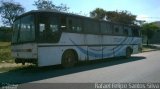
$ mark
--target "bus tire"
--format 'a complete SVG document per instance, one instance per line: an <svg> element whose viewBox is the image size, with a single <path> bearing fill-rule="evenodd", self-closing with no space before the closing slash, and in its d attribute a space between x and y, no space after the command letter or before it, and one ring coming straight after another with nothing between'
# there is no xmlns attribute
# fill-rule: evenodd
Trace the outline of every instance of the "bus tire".
<svg viewBox="0 0 160 89"><path fill-rule="evenodd" d="M78 59L77 53L73 50L68 50L64 52L62 56L62 60L61 63L64 68L65 66L65 68L74 66L78 61L77 59Z"/></svg>
<svg viewBox="0 0 160 89"><path fill-rule="evenodd" d="M127 49L126 47L126 54L125 58L127 58L127 59L131 57L132 51L132 49L128 47Z"/></svg>
<svg viewBox="0 0 160 89"><path fill-rule="evenodd" d="M23 60L22 65L25 65L25 62Z"/></svg>

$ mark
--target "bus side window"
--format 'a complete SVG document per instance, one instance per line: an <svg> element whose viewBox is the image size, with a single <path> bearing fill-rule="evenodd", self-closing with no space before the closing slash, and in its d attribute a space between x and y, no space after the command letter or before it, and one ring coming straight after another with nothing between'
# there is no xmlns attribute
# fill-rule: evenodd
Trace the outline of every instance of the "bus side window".
<svg viewBox="0 0 160 89"><path fill-rule="evenodd" d="M114 27L114 35L118 35L119 34L119 30L120 30L118 26L116 24Z"/></svg>
<svg viewBox="0 0 160 89"><path fill-rule="evenodd" d="M45 28L45 24L40 23L39 26L40 32L44 32Z"/></svg>
<svg viewBox="0 0 160 89"><path fill-rule="evenodd" d="M126 27L124 27L123 32L124 35L127 36L129 35L129 29Z"/></svg>
<svg viewBox="0 0 160 89"><path fill-rule="evenodd" d="M84 33L93 34L99 34L100 30L99 29L99 25L97 21L89 20L85 20L84 23Z"/></svg>
<svg viewBox="0 0 160 89"><path fill-rule="evenodd" d="M132 36L133 33L132 32L131 28L128 28L128 36Z"/></svg>
<svg viewBox="0 0 160 89"><path fill-rule="evenodd" d="M45 28L46 28L45 24L41 23L39 25L39 32L40 30L39 35L41 37L45 37L46 36L45 33L46 35Z"/></svg>
<svg viewBox="0 0 160 89"><path fill-rule="evenodd" d="M107 30L108 34L112 34L113 32L113 27L111 23L106 23Z"/></svg>
<svg viewBox="0 0 160 89"><path fill-rule="evenodd" d="M58 31L58 25L55 25L51 24L50 27L51 31L54 32Z"/></svg>
<svg viewBox="0 0 160 89"><path fill-rule="evenodd" d="M99 34L100 33L99 24L97 21L93 21L95 22L92 22L91 28L92 27L93 34ZM91 30L91 29L90 28L90 30Z"/></svg>
<svg viewBox="0 0 160 89"><path fill-rule="evenodd" d="M49 23L50 27L49 27L51 31L51 32L55 32L58 31L59 21L58 16L53 15L53 16L50 17L50 25Z"/></svg>
<svg viewBox="0 0 160 89"><path fill-rule="evenodd" d="M82 23L81 19L71 17L69 18L68 18L67 22L68 20L68 31L73 32L82 32Z"/></svg>
<svg viewBox="0 0 160 89"><path fill-rule="evenodd" d="M112 24L104 22L103 21L100 25L101 30L101 34L112 34Z"/></svg>
<svg viewBox="0 0 160 89"><path fill-rule="evenodd" d="M107 34L108 33L107 30L106 24L107 23L104 22L100 23L100 25L101 31L100 29L101 33L102 34Z"/></svg>
<svg viewBox="0 0 160 89"><path fill-rule="evenodd" d="M66 31L67 30L66 21L66 17L61 17L60 21L61 19L60 23L60 27L62 31Z"/></svg>
<svg viewBox="0 0 160 89"><path fill-rule="evenodd" d="M139 29L132 29L133 36L137 37L140 36L140 32Z"/></svg>
<svg viewBox="0 0 160 89"><path fill-rule="evenodd" d="M68 30L71 31L72 31L73 24L71 19L69 19L68 22Z"/></svg>
<svg viewBox="0 0 160 89"><path fill-rule="evenodd" d="M84 33L91 33L90 30L91 27L90 22L89 20L84 20Z"/></svg>
<svg viewBox="0 0 160 89"><path fill-rule="evenodd" d="M117 26L119 27L119 35L124 35L123 32L124 31L122 25Z"/></svg>

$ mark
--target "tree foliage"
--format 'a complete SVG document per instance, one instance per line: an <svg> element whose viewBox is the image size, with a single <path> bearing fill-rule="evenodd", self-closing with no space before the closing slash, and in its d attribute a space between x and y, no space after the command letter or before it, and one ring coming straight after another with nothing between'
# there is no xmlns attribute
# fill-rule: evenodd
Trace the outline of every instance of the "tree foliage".
<svg viewBox="0 0 160 89"><path fill-rule="evenodd" d="M96 8L96 9L90 12L90 16L97 19L104 19L109 21L122 23L127 24L134 24L134 23L136 20L136 15L134 15L127 11L107 11L103 9L99 8Z"/></svg>
<svg viewBox="0 0 160 89"><path fill-rule="evenodd" d="M0 12L2 19L3 24L8 26L12 26L14 21L16 17L23 13L24 13L24 9L21 4L17 3L13 1L1 1L0 10Z"/></svg>
<svg viewBox="0 0 160 89"><path fill-rule="evenodd" d="M36 1L35 1L33 5L34 5L38 8L36 9L51 9L55 8L55 5L51 2L53 1L40 0Z"/></svg>
<svg viewBox="0 0 160 89"><path fill-rule="evenodd" d="M39 1L34 1L34 4L32 4L38 8L36 9L42 10L40 9L44 10L42 9L49 10L56 10L60 11L67 12L69 8L64 4L60 4L59 6L54 5L52 1L48 0L37 0Z"/></svg>
<svg viewBox="0 0 160 89"><path fill-rule="evenodd" d="M96 8L96 9L91 12L90 11L90 16L97 19L105 19L106 13L107 11L104 10L100 8Z"/></svg>
<svg viewBox="0 0 160 89"><path fill-rule="evenodd" d="M126 11L118 11L120 12L116 11L110 11L106 12L106 19L113 22L117 22L127 24L134 24L134 23L136 20L136 16L131 14L130 12Z"/></svg>
<svg viewBox="0 0 160 89"><path fill-rule="evenodd" d="M153 36L157 29L159 29L159 27L152 23L147 23L143 25L142 28L142 34L146 36L147 38L147 46L149 43L149 41Z"/></svg>

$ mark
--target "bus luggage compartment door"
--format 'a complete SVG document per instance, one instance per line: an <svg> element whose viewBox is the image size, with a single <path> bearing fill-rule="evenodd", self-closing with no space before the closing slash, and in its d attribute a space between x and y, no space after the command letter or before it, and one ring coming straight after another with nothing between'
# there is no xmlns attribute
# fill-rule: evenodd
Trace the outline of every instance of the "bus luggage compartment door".
<svg viewBox="0 0 160 89"><path fill-rule="evenodd" d="M59 64L61 63L61 59L60 61L61 57L60 59L61 56L59 52L61 51L58 51L60 49L57 47L38 47L38 66L47 66ZM57 51L55 51L56 49Z"/></svg>

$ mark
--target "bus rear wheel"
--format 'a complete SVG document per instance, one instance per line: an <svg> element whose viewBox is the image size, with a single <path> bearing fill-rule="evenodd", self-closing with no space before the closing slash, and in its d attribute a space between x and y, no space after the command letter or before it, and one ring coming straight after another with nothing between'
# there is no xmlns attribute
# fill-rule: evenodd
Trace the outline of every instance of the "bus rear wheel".
<svg viewBox="0 0 160 89"><path fill-rule="evenodd" d="M126 51L126 56L125 56L127 59L131 57L132 52L131 48L127 48Z"/></svg>
<svg viewBox="0 0 160 89"><path fill-rule="evenodd" d="M76 53L72 50L68 50L66 51L65 51L62 57L62 62L61 63L64 68L65 66L65 68L74 66L77 62L77 57Z"/></svg>

